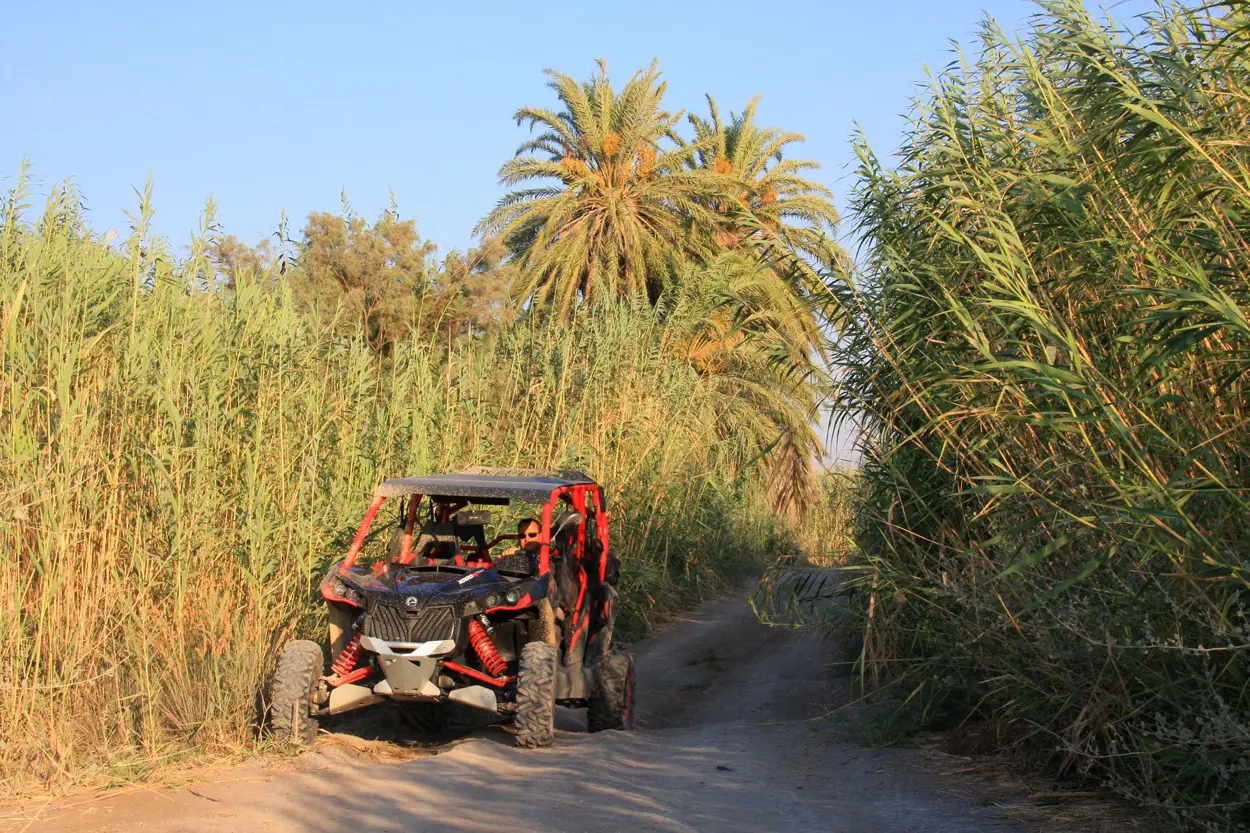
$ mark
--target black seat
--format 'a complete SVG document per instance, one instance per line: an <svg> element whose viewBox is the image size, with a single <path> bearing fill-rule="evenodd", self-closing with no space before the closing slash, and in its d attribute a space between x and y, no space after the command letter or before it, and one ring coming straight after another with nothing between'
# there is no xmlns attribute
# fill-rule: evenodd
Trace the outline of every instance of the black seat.
<svg viewBox="0 0 1250 833"><path fill-rule="evenodd" d="M452 561L460 552L458 537L453 523L438 524L432 523L426 523L422 528L420 535L414 540L413 551L415 560L433 559L437 561Z"/></svg>

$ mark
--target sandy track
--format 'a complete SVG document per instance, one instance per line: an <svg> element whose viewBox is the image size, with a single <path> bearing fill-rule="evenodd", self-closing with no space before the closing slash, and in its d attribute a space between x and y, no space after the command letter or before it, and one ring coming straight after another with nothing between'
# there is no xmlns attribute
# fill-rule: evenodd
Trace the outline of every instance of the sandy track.
<svg viewBox="0 0 1250 833"><path fill-rule="evenodd" d="M520 752L502 728L487 728L436 755L397 764L368 763L326 740L293 763L253 765L179 791L155 790L112 797L77 806L49 805L0 825L4 830L91 833L122 831L260 831L312 833L349 830L394 832L535 830L604 833L611 831L828 831L968 833L1017 830L992 809L972 806L956 797L915 750L862 750L830 722L806 722L846 689L827 666L828 648L810 636L758 624L744 600L714 602L637 646L639 732L585 735L580 712L562 711L554 749Z"/></svg>

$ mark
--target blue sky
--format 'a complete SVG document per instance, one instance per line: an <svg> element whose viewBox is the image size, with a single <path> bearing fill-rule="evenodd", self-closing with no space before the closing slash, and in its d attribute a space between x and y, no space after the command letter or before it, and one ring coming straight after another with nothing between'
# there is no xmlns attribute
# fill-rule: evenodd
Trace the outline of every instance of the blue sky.
<svg viewBox="0 0 1250 833"><path fill-rule="evenodd" d="M968 41L985 11L1012 29L1036 9L1024 0L898 0L883 2L700 3L659 2L570 4L237 2L211 4L82 2L9 4L0 34L0 178L9 184L23 157L31 160L43 188L67 176L80 184L95 228L126 230L125 209L135 206L134 190L153 174L157 230L179 245L187 243L210 193L217 199L221 226L251 243L274 230L284 209L297 229L310 210L337 210L343 188L358 212L373 217L394 192L400 208L442 252L471 244L471 229L500 196L495 172L527 134L510 120L518 105L553 103L541 72L546 66L586 78L602 56L618 81L657 57L668 82L671 109L701 109L707 91L728 111L762 94L759 119L807 135L802 155L822 162L821 177L844 201L852 157L849 140L856 121L880 150L896 146L904 113L927 64L938 68L952 59L951 40Z"/></svg>

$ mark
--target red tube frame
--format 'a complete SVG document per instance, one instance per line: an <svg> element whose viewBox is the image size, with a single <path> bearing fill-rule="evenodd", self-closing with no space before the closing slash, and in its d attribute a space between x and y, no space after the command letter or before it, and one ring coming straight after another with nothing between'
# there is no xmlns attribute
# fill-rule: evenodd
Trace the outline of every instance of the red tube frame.
<svg viewBox="0 0 1250 833"><path fill-rule="evenodd" d="M553 490L548 502L544 505L541 526L543 538L540 546L539 563L539 575L545 575L549 572L550 562L551 524L554 506L557 499L564 492L568 490L566 486Z"/></svg>
<svg viewBox="0 0 1250 833"><path fill-rule="evenodd" d="M409 503L402 540L399 562L406 565L410 563L413 557L412 546L418 507L423 496L419 494L414 494L409 497Z"/></svg>
<svg viewBox="0 0 1250 833"><path fill-rule="evenodd" d="M608 554L608 512L603 504L601 486L586 484L583 485L559 487L553 490L548 501L543 507L542 524L543 539L540 550L539 575L547 575L550 570L551 536L551 525L554 508L559 498L567 496L574 507L585 519L587 507L586 496L590 495L601 520L597 525L602 551L598 566L600 581L605 577ZM386 499L382 496L375 496L338 571L345 574L355 563L371 526ZM418 505L423 496L415 493L410 499L405 525L404 544L409 561L403 561L404 553L401 549L401 563L409 563L412 557L411 546ZM585 529L584 521L578 532L578 559L584 554Z"/></svg>
<svg viewBox="0 0 1250 833"><path fill-rule="evenodd" d="M376 496L369 508L359 528L346 556L339 569L339 573L346 573L354 564L358 556L368 532L381 507L386 500L385 496Z"/></svg>
<svg viewBox="0 0 1250 833"><path fill-rule="evenodd" d="M330 681L330 685L336 688L365 678L371 673L372 669L367 665L335 680Z"/></svg>
<svg viewBox="0 0 1250 833"><path fill-rule="evenodd" d="M497 687L501 687L505 685L509 682L516 679L515 675L508 676L497 678L493 678L483 673L454 662L448 660L442 663L443 667Z"/></svg>

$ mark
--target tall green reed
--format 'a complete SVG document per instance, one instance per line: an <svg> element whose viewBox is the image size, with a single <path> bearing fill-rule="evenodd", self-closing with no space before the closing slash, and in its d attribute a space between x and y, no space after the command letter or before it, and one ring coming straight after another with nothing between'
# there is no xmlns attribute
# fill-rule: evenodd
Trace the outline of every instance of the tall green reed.
<svg viewBox="0 0 1250 833"><path fill-rule="evenodd" d="M1133 36L1094 18L1075 0L1044 3L1027 38L1016 42L988 23L976 59L961 55L919 100L895 167L886 167L862 141L855 209L866 244L862 274L833 285L843 330L840 405L867 421L857 536L864 576L858 601L866 676L899 682L914 701L963 705L998 720L1005 739L1048 756L1056 770L1085 777L1200 826L1250 821L1250 617L1250 522L1246 374L1250 366L1250 81L1245 58L1250 7L1239 1L1199 10L1164 8L1137 22Z"/></svg>

